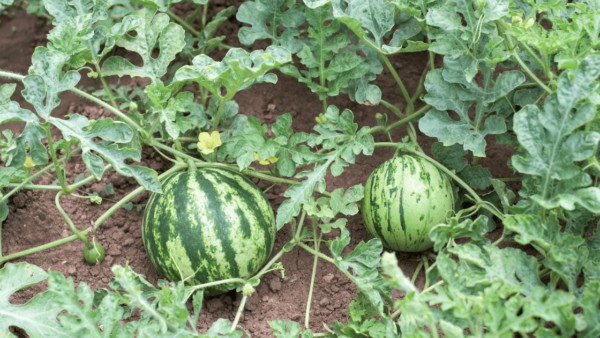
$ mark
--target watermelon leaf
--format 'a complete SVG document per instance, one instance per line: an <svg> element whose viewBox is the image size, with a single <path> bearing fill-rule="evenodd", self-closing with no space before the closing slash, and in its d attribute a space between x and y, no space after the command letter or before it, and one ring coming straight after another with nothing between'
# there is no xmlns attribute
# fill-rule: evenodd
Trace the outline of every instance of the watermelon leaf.
<svg viewBox="0 0 600 338"><path fill-rule="evenodd" d="M56 304L57 299L55 295L47 293L41 293L36 295L25 304L15 305L9 302L9 298L16 292L27 288L37 284L47 279L47 274L39 267L26 263L7 263L0 271L0 331L4 334L9 334L9 327L13 326L21 328L32 338L43 337L65 337L67 336L55 318L62 309Z"/></svg>
<svg viewBox="0 0 600 338"><path fill-rule="evenodd" d="M272 320L274 321L269 321L269 325L273 331L274 335L278 338L293 337L299 337L302 333L302 329L298 323L293 321L287 322L283 320Z"/></svg>
<svg viewBox="0 0 600 338"><path fill-rule="evenodd" d="M48 119L51 113L61 102L59 94L64 91L73 89L80 79L79 73L72 71L62 72L62 68L68 61L68 55L62 53L45 47L37 47L32 57L32 70L29 75L25 77L23 81L25 89L21 92L26 101L31 103L40 117L44 119Z"/></svg>
<svg viewBox="0 0 600 338"><path fill-rule="evenodd" d="M207 55L200 55L194 58L191 65L183 66L175 73L175 82L183 82L194 81L200 86L205 88L215 96L228 101L238 92L250 86L255 83L267 82L268 83L276 83L277 77L273 74L268 72L281 66L291 61L291 55L286 49L274 46L270 46L263 50L257 50L250 53L240 48L233 48L228 51L222 61L215 61Z"/></svg>
<svg viewBox="0 0 600 338"><path fill-rule="evenodd" d="M298 51L299 46L296 40L299 33L299 28L304 22L304 14L300 5L294 0L256 0L252 1L245 1L240 7L236 15L236 19L240 22L250 24L250 27L241 27L238 34L241 43L245 45L252 45L256 40L267 39L271 39L279 45L286 47L290 52L294 53ZM282 33L278 34L278 27L285 27Z"/></svg>
<svg viewBox="0 0 600 338"><path fill-rule="evenodd" d="M577 163L594 155L600 141L600 133L590 130L579 130L579 128L593 120L596 115L596 106L588 101L587 97L599 87L597 79L600 75L600 56L591 56L583 60L572 76L564 71L559 77L556 95L550 96L546 101L542 110L533 105L527 105L514 115L514 128L519 142L522 147L522 152L512 157L512 165L520 172L531 176L526 181L537 179L539 183L531 186L526 193L538 204L546 209L561 207L567 210L573 210L577 204L592 212L600 212L600 189L594 185L590 177Z"/></svg>
<svg viewBox="0 0 600 338"><path fill-rule="evenodd" d="M313 127L316 132L307 136L307 144L311 147L319 147L324 151L329 151L318 158L319 160L312 171L299 172L295 177L299 178L307 178L299 183L291 186L284 192L284 196L289 198L282 203L277 211L276 222L278 230L300 213L301 207L311 199L314 191L321 192L325 191L325 176L329 170L333 176L339 176L349 164L354 163L356 156L362 153L366 155L372 154L374 147L373 136L368 132L369 128L365 127L359 129L358 124L354 122L354 114L347 109L340 113L338 108L330 105L324 115L326 121Z"/></svg>
<svg viewBox="0 0 600 338"><path fill-rule="evenodd" d="M116 122L111 119L103 119L95 121L90 121L85 117L74 113L68 120L51 117L49 121L61 131L67 140L74 138L80 142L82 149L82 158L88 170L97 178L101 178L104 172L104 160L110 163L116 171L125 176L133 177L145 188L154 192L160 192L161 188L155 171L147 167L130 165L126 164L126 160L140 161L140 150L126 147L120 147L116 144L129 144L135 135L129 126L121 122ZM106 142L95 142L94 138L99 138Z"/></svg>
<svg viewBox="0 0 600 338"><path fill-rule="evenodd" d="M446 147L455 144L461 144L465 150L470 150L475 156L484 157L486 145L485 136L506 133L506 126L503 115L508 115L513 111L502 111L492 114L494 105L499 101L504 99L516 88L526 80L520 71L505 72L498 76L493 85L489 68L484 73L485 81L483 87L479 87L475 82L465 78L464 70L467 66L465 57L455 60L447 59L443 70L439 68L428 73L425 83L428 92L424 100L433 107L419 122L419 129L424 133L429 136L438 138ZM475 103L475 117L472 119L468 112ZM451 117L449 111L458 116L458 121Z"/></svg>
<svg viewBox="0 0 600 338"><path fill-rule="evenodd" d="M183 48L185 44L184 38L185 34L184 30L179 25L170 22L168 15L162 13L154 14L156 13L148 8L134 14L136 25L134 30L137 33L135 37L127 34L116 40L116 45L124 48L139 55L144 63L140 66L136 66L122 56L111 56L102 64L102 73L106 75L117 75L121 77L126 75L136 77L145 77L150 79L153 83L160 82L161 77L165 75L169 65ZM152 53L157 44L161 54L154 58Z"/></svg>
<svg viewBox="0 0 600 338"><path fill-rule="evenodd" d="M412 18L397 25L396 8L392 2L381 0L372 0L368 1L356 0L345 1L337 0L332 0L333 14L336 19L344 24L371 47L376 48L378 52L386 54L392 54L400 52L414 52L426 50L429 44L416 40L417 41L409 40L421 32L421 28L416 20ZM385 38L390 35L393 36L390 42L386 42Z"/></svg>

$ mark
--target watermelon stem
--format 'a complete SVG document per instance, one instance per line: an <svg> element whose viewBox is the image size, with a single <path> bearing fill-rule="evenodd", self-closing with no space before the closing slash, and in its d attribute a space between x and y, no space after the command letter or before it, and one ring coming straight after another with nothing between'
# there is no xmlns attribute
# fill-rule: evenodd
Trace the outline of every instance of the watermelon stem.
<svg viewBox="0 0 600 338"><path fill-rule="evenodd" d="M302 229L304 224L306 213L306 212L303 208L298 225L298 227L295 232L293 240L296 242L302 241L301 234Z"/></svg>
<svg viewBox="0 0 600 338"><path fill-rule="evenodd" d="M28 176L22 183L7 184L6 187L13 188L10 191L0 198L0 203L7 201L10 196L23 189L33 190L56 191L62 190L62 187L57 185L45 185L29 184L29 183L48 171L53 168L53 164L50 164L45 167ZM76 182L68 186L69 191L73 191L89 183L96 179L92 174L84 179ZM59 159L59 162L64 163L66 159L72 157L70 156L82 148L77 147L65 157ZM112 166L109 164L104 167L104 172Z"/></svg>
<svg viewBox="0 0 600 338"><path fill-rule="evenodd" d="M71 219L67 213L65 212L60 203L60 198L64 192L61 189L55 196L55 204L58 211L64 219L75 236L85 243L86 248L90 248L94 247L90 242L87 237L80 232L76 227Z"/></svg>
<svg viewBox="0 0 600 338"><path fill-rule="evenodd" d="M58 180L63 192L68 194L72 192L67 185L65 167L60 165L52 136L49 125L49 123L46 123L41 125L46 129L47 135L48 149L51 156L52 163L53 163Z"/></svg>
<svg viewBox="0 0 600 338"><path fill-rule="evenodd" d="M424 289L428 288L430 282L429 277L429 268L430 268L428 259L429 258L425 255L422 256L422 261L424 268L424 272L425 280Z"/></svg>
<svg viewBox="0 0 600 338"><path fill-rule="evenodd" d="M300 242L301 243L297 243L297 245L312 254L332 264L337 266L336 261L336 260L324 254L319 251L317 251L304 243ZM345 269L340 271L345 272Z"/></svg>
<svg viewBox="0 0 600 338"><path fill-rule="evenodd" d="M310 312L312 303L312 299L318 263L318 259L319 257L315 255L314 257L312 270L308 296L305 314L305 319L304 324L305 328L310 329L310 324L309 322L310 318ZM322 237L322 233L317 236L318 229L313 222L313 231L314 247L316 251L320 251L320 246Z"/></svg>
<svg viewBox="0 0 600 338"><path fill-rule="evenodd" d="M368 131L370 134L379 133L388 133L393 129L409 122L423 115L428 112L431 107L430 105L425 105L413 113L408 115L401 119L387 126L383 127L384 126L379 126L372 128Z"/></svg>
<svg viewBox="0 0 600 338"><path fill-rule="evenodd" d="M268 263L264 265L264 266L259 272L255 274L252 278L256 278L260 279L263 275L267 273L279 269L270 269L273 264L285 253L289 251L284 249L286 249L284 244L284 247L274 256L272 258Z"/></svg>
<svg viewBox="0 0 600 338"><path fill-rule="evenodd" d="M235 330L237 327L245 306L248 296L244 294L240 302L240 304L236 313L236 315L232 324L231 328L231 332L235 331Z"/></svg>
<svg viewBox="0 0 600 338"><path fill-rule="evenodd" d="M247 281L243 279L239 278L228 278L230 279L225 279L207 283L196 285L191 288L192 291L195 292L202 289L205 289L225 284L245 284Z"/></svg>
<svg viewBox="0 0 600 338"><path fill-rule="evenodd" d="M420 260L411 278L411 283L415 284L415 282L422 269L424 265L422 260Z"/></svg>

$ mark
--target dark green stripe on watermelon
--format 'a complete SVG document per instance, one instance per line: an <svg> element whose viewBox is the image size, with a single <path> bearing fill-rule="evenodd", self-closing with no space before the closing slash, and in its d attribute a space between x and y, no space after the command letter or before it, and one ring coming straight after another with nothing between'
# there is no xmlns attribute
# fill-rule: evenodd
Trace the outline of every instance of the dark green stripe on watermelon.
<svg viewBox="0 0 600 338"><path fill-rule="evenodd" d="M184 280L190 284L200 284L235 277L246 278L256 273L271 253L274 243L275 226L273 212L267 200L259 189L239 173L221 169L201 169L196 171L179 173L163 182L163 194L153 194L148 202L143 221L143 236L144 244L152 262L160 273L172 281ZM231 286L211 288L208 293L217 293L231 288Z"/></svg>

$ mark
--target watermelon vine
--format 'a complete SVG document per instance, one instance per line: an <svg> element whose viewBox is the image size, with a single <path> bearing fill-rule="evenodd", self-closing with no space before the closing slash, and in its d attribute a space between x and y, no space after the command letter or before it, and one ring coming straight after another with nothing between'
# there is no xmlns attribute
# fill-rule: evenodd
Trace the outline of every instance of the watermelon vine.
<svg viewBox="0 0 600 338"><path fill-rule="evenodd" d="M0 15L17 7L46 18L51 28L45 44L35 49L27 75L0 69L0 124L19 121L20 131L2 130L0 149L0 333L11 335L11 328L20 328L29 336L163 336L240 337L245 334L240 322L246 304L266 274L286 272L280 258L297 249L313 256L310 287L303 323L281 319L268 322L276 337L425 337L600 336L600 231L597 224L600 211L600 114L599 4L593 1L439 0L247 0L209 15L215 7L209 0L50 0L22 1L0 0ZM166 279L154 285L128 267L112 266L114 277L106 289L97 290L26 262L28 255L80 240L86 245L82 256L91 264L102 262L104 249L95 236L106 220L144 192L150 192L141 229L150 260ZM73 235L21 251L3 254L1 236L12 196L25 189L55 192L55 206ZM241 113L235 95L261 82L277 87L278 77L291 77L309 89L322 104L321 111L279 115L271 124ZM321 263L334 265L358 289L345 321L326 322L324 328L310 326L315 277ZM114 203L86 229L80 231L60 203L61 195L86 199L93 203L109 203L98 196L81 194L82 189L112 172L134 179L139 186ZM219 318L204 334L197 330L204 297L232 289L243 294L233 321ZM395 155L362 184L331 189L327 178L340 176L362 156L368 157L385 148L394 149ZM111 114L105 118L60 114L61 96L70 91ZM483 159L489 155L489 142L502 143L512 152L508 165L515 177L494 177ZM406 53L423 58L426 65L415 88L408 88L399 70ZM366 106L378 108L374 125L359 125L351 108L333 104L340 95L354 102L357 111ZM373 239L352 246L348 218L360 212ZM13 305L8 298L17 291L46 280L49 287L25 304ZM407 275L390 249L422 252L414 274ZM172 164L161 174L142 164L142 148ZM228 21L240 25L237 48L228 44L218 29ZM282 203L271 206L249 177L266 189L281 190ZM289 226L292 236L272 253L277 231ZM315 119L311 131L294 131L294 119ZM80 160L87 174L76 179L66 164ZM81 76L97 81L96 89L82 88ZM394 79L394 89L379 87L383 75ZM140 86L123 86L122 77L138 78ZM41 184L39 177L52 174L55 183Z"/></svg>

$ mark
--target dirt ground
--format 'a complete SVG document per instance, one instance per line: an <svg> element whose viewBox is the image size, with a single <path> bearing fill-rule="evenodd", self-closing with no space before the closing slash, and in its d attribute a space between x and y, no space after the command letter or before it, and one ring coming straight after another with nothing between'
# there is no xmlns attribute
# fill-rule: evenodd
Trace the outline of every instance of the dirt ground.
<svg viewBox="0 0 600 338"><path fill-rule="evenodd" d="M128 264L136 271L145 275L153 284L159 278L146 255L141 240L140 228L142 216L141 212L122 210L116 213L97 230L97 237L107 251L106 261L93 267L83 261L82 253L83 243L77 241L21 259L50 270L58 270L78 282L86 282L94 288L106 287L112 275L110 268L113 264ZM313 257L299 248L283 256L282 262L285 268L285 279L274 273L265 276L257 291L248 301L240 324L251 337L268 337L272 335L266 321L277 319L303 321L309 286ZM70 231L56 210L54 204L54 192L21 191L12 197L9 205L10 215L3 227L2 240L3 255L29 248L71 235ZM241 113L258 116L266 123L272 123L278 114L289 112L294 119L293 129L307 131L314 125L314 117L321 112L322 106L316 95L290 77L280 76L278 85L257 85L237 95L235 99L239 104ZM35 45L44 45L45 34L49 29L44 20L15 11L0 17L0 69L26 74ZM357 292L350 281L328 263L320 261L317 275L310 322L312 330L323 331L323 324L329 325L335 320L346 321L347 306ZM80 190L79 194L98 193L105 198L101 205L92 205L88 201L69 196L62 198L64 208L79 228L86 228L118 199L137 187L136 182L110 171L103 179ZM364 183L372 170L392 155L391 150L378 148L372 157L359 157L356 164L348 168L342 176L328 179L328 189ZM223 317L232 320L242 295L232 292L206 300L200 326L205 328L218 318ZM424 54L396 55L392 60L410 91L415 87L427 61ZM95 118L110 117L109 113L69 94L64 94L62 106L54 114L77 113ZM359 125L375 125L375 112L387 112L384 108L362 106L350 101L344 95L330 101L341 109L351 108ZM492 146L488 157L481 163L491 167L495 176L507 176L506 161L509 155L501 146ZM400 93L390 75L383 73L378 82L386 100L402 106ZM360 216L350 218L348 227L352 235L352 245L370 239L363 226ZM160 172L167 170L170 164L146 150L141 165L146 165ZM421 255L397 254L403 270L411 274ZM235 31L239 25L232 19L223 27L223 33L228 35L227 44L239 45ZM86 170L84 164L75 156L68 165L70 181ZM292 236L289 227L284 227L277 235L276 251ZM12 298L12 302L23 302L45 286L39 285ZM268 192L268 197L276 208L282 200L283 186ZM44 175L35 183L48 184L55 180L52 175ZM134 203L143 205L148 197L147 192L135 199ZM432 141L421 135L422 147L428 150ZM105 188L109 183L114 189L114 194L106 195ZM398 140L404 131L395 130L393 136ZM224 6L224 1L215 1L217 6ZM18 131L19 125L10 125L11 129ZM267 185L255 180L262 188Z"/></svg>

